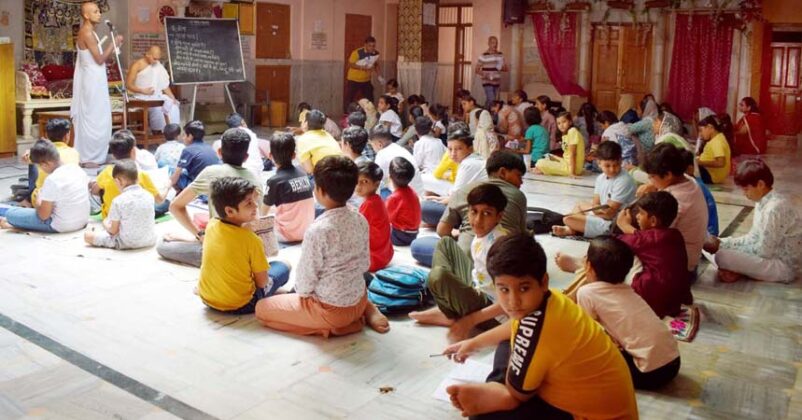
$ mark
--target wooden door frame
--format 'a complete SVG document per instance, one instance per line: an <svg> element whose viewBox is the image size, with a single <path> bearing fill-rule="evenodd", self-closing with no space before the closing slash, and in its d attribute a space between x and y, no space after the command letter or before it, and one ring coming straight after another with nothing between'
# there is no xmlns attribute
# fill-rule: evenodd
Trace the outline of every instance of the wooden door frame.
<svg viewBox="0 0 802 420"><path fill-rule="evenodd" d="M465 64L472 68L472 62L464 60L465 34L465 28L473 26L472 22L467 24L462 23L462 12L463 8L471 8L472 10L473 5L469 3L461 3L457 4L438 4L436 14L436 26L438 29L442 27L451 27L455 28L454 60L451 110L457 109L456 98L454 94L460 88L464 88L461 82L465 82L462 78ZM440 23L440 9L445 7L450 8L457 7L457 23ZM459 54L461 50L464 54ZM459 44L462 39L462 45Z"/></svg>
<svg viewBox="0 0 802 420"><path fill-rule="evenodd" d="M594 73L596 67L593 62L594 47L596 42L596 28L603 26L621 28L625 30L636 26L633 22L625 23L591 23L590 37L591 36L589 51L591 55L590 60L591 61L589 78L590 84L588 91L589 93L589 102L594 103L593 90ZM620 95L626 93L632 93L623 91L620 86L624 76L622 71L624 55L621 50L625 39L625 33L622 34L618 42L620 42L617 66L616 83L616 95L619 100ZM646 46L650 50L649 65L649 73L652 74L654 70L652 66L654 50L650 44ZM649 23L652 43L656 34L654 32L657 25ZM639 23L637 26L643 25Z"/></svg>

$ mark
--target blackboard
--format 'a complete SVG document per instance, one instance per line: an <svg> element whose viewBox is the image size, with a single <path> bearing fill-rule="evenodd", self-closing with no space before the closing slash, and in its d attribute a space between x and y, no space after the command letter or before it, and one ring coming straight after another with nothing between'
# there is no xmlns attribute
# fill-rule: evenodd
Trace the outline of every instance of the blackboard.
<svg viewBox="0 0 802 420"><path fill-rule="evenodd" d="M219 83L245 81L244 65L239 33L238 21L234 19L214 19L166 17L164 21L170 71L173 83L178 84Z"/></svg>

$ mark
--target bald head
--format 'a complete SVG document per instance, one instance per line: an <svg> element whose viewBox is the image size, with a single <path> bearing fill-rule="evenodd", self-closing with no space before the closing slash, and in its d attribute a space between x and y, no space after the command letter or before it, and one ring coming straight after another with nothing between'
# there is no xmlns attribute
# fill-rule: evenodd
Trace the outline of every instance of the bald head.
<svg viewBox="0 0 802 420"><path fill-rule="evenodd" d="M84 20L94 23L99 23L101 15L99 8L97 4L93 2L85 2L81 4L81 14Z"/></svg>
<svg viewBox="0 0 802 420"><path fill-rule="evenodd" d="M153 64L160 61L162 58L162 51L160 47L156 45L151 46L145 54L144 57L148 64Z"/></svg>

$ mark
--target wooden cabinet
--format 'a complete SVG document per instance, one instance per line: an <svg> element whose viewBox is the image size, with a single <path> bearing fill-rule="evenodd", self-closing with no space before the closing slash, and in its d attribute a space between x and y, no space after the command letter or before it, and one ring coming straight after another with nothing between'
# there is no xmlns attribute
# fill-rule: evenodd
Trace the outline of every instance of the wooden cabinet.
<svg viewBox="0 0 802 420"><path fill-rule="evenodd" d="M16 153L16 117L15 94L15 74L14 51L13 44L0 44L0 156L6 156Z"/></svg>
<svg viewBox="0 0 802 420"><path fill-rule="evenodd" d="M652 58L652 29L651 25L625 26L595 25L593 33L592 100L599 111L610 110L616 113L619 96L624 93L634 94L637 101L651 91L650 83L652 74L651 64Z"/></svg>

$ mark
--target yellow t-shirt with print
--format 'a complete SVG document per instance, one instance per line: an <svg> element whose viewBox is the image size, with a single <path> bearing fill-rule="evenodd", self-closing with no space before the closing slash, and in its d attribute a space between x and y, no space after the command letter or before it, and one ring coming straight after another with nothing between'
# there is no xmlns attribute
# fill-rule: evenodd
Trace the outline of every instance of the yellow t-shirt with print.
<svg viewBox="0 0 802 420"><path fill-rule="evenodd" d="M113 169L113 165L108 165L97 175L96 182L103 191L101 213L104 220L108 215L113 199L120 195L120 191L115 182L112 175ZM159 195L158 191L149 175L140 169L138 172L138 184L155 197Z"/></svg>
<svg viewBox="0 0 802 420"><path fill-rule="evenodd" d="M256 289L252 273L266 272L269 267L262 242L253 231L215 218L211 220L207 226L204 239L199 285L199 295L208 306L223 311L239 309L250 301Z"/></svg>
<svg viewBox="0 0 802 420"><path fill-rule="evenodd" d="M60 159L63 164L79 164L80 158L78 151L68 145L64 142L53 142L54 145L59 153ZM38 192L44 184L44 182L48 175L46 172L42 171L40 167L37 164L38 174L35 184L35 187L32 193L32 202L35 203L38 196Z"/></svg>
<svg viewBox="0 0 802 420"><path fill-rule="evenodd" d="M705 168L709 173L713 182L717 184L725 181L731 170L731 150L724 134L719 133L704 145L703 151L699 158L702 161L715 161L716 158L720 157L724 157L725 163L724 167L717 168L705 167Z"/></svg>
<svg viewBox="0 0 802 420"><path fill-rule="evenodd" d="M311 130L304 133L296 138L296 144L297 158L299 162L310 160L313 166L319 161L327 156L334 155L338 156L342 155L342 151L338 143L329 133L322 129L318 130Z"/></svg>
<svg viewBox="0 0 802 420"><path fill-rule="evenodd" d="M547 403L572 414L575 419L638 419L638 413L633 384L628 367L620 351L601 326L583 311L578 305L557 290L550 290L540 308L520 320L512 319L511 354L507 374L507 383L520 394L536 394Z"/></svg>
<svg viewBox="0 0 802 420"><path fill-rule="evenodd" d="M366 70L362 70L351 68L349 67L347 74L347 80L362 83L371 81L371 72ZM357 63L360 59L360 50L363 56L370 56L364 51L364 47L353 50L349 57L349 63L353 64ZM372 55L377 55L377 53Z"/></svg>

